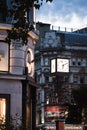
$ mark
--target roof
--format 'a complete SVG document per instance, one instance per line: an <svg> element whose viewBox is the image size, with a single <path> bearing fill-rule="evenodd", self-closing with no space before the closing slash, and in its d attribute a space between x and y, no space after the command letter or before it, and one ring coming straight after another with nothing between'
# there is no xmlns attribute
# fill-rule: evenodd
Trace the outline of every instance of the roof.
<svg viewBox="0 0 87 130"><path fill-rule="evenodd" d="M85 45L83 44L87 45L87 33L75 32L69 32L63 31L59 31L58 30L57 35L63 35L62 39L63 37L63 42L66 44L79 44L82 45L80 44Z"/></svg>
<svg viewBox="0 0 87 130"><path fill-rule="evenodd" d="M79 44L83 44L81 45L86 44L87 44L87 34L79 33L66 33L65 36L65 43L74 44L72 43L76 44L74 43Z"/></svg>

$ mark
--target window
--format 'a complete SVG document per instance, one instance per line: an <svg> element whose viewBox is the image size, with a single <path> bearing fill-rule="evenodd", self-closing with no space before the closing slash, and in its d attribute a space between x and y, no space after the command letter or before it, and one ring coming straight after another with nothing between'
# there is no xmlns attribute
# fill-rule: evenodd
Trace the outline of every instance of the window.
<svg viewBox="0 0 87 130"><path fill-rule="evenodd" d="M82 59L82 66L86 66L86 59Z"/></svg>
<svg viewBox="0 0 87 130"><path fill-rule="evenodd" d="M46 104L49 104L49 97L47 97L46 100Z"/></svg>
<svg viewBox="0 0 87 130"><path fill-rule="evenodd" d="M73 81L74 83L78 83L78 75L74 75L73 77Z"/></svg>
<svg viewBox="0 0 87 130"><path fill-rule="evenodd" d="M47 66L48 66L48 62L49 62L48 58L44 58L44 65Z"/></svg>
<svg viewBox="0 0 87 130"><path fill-rule="evenodd" d="M86 79L84 77L80 77L80 83L84 83L84 79Z"/></svg>
<svg viewBox="0 0 87 130"><path fill-rule="evenodd" d="M4 98L0 98L0 120L3 119L3 123L5 121L6 113L6 99Z"/></svg>
<svg viewBox="0 0 87 130"><path fill-rule="evenodd" d="M76 62L74 61L72 61L72 65L75 66L76 64Z"/></svg>
<svg viewBox="0 0 87 130"><path fill-rule="evenodd" d="M0 94L0 121L2 118L3 122L6 121L8 123L10 119L9 120L10 116L10 95L6 94L7 95L3 94Z"/></svg>
<svg viewBox="0 0 87 130"><path fill-rule="evenodd" d="M83 59L79 58L77 60L77 65L80 66L81 66L82 60Z"/></svg>
<svg viewBox="0 0 87 130"><path fill-rule="evenodd" d="M78 61L78 66L82 65L81 64L81 61Z"/></svg>

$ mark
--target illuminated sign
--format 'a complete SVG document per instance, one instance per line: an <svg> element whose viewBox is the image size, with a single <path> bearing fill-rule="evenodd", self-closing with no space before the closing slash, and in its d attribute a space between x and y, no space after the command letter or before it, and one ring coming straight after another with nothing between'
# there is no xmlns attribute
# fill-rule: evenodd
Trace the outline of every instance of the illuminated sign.
<svg viewBox="0 0 87 130"><path fill-rule="evenodd" d="M65 113L65 108L60 106L47 106L45 109L45 116L48 117L59 117L61 113Z"/></svg>
<svg viewBox="0 0 87 130"><path fill-rule="evenodd" d="M83 127L80 125L74 125L70 124L72 125L65 124L65 126L64 130L83 130Z"/></svg>

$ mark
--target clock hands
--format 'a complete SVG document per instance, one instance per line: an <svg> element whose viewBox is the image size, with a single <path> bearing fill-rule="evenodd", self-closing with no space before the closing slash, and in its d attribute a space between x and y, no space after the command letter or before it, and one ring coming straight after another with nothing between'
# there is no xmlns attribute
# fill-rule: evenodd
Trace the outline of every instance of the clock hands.
<svg viewBox="0 0 87 130"><path fill-rule="evenodd" d="M57 71L60 72L68 72L69 70L69 60L67 59L57 59Z"/></svg>
<svg viewBox="0 0 87 130"><path fill-rule="evenodd" d="M69 63L66 63L62 65L62 68L64 68L66 64L67 65Z"/></svg>

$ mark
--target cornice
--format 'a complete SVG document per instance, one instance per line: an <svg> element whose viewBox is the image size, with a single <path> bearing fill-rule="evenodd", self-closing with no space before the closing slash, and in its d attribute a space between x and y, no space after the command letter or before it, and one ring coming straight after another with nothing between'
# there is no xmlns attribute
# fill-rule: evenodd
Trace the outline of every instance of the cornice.
<svg viewBox="0 0 87 130"><path fill-rule="evenodd" d="M25 80L26 79L26 75L18 75L6 74L1 74L0 72L0 79L6 79L11 80L9 79L18 80Z"/></svg>
<svg viewBox="0 0 87 130"><path fill-rule="evenodd" d="M0 23L0 30L5 30L3 31L10 30L12 29L12 25L10 24L4 24ZM37 32L38 31L29 31L28 33L30 37L34 40L37 40L39 38ZM0 35L0 40L4 40L6 38L6 34L4 35Z"/></svg>

